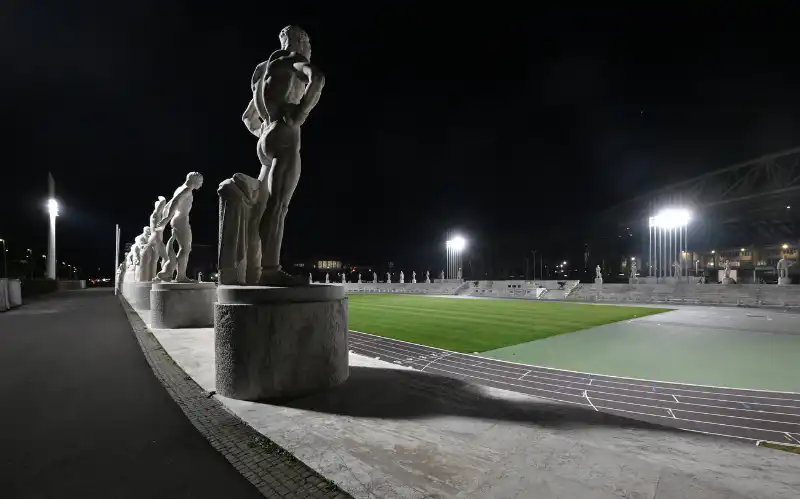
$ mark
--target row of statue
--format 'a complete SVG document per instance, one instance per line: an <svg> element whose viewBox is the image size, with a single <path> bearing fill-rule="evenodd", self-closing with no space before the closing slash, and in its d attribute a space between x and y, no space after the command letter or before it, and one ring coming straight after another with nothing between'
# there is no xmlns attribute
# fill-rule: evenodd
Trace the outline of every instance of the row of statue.
<svg viewBox="0 0 800 499"><path fill-rule="evenodd" d="M405 274L401 271L399 274L399 283L405 283ZM345 273L340 273L339 276L341 280L339 281L343 284L347 282ZM426 271L425 283L431 283L430 275L430 271ZM392 281L391 272L386 272L386 282L391 283ZM416 272L412 270L412 278L411 283L417 283ZM372 283L378 283L378 274L373 271L373 279ZM326 284L330 283L330 274L326 272L325 279ZM357 283L362 283L362 274L359 272ZM313 283L312 275L309 272L309 284ZM444 270L440 274L440 279L444 280Z"/></svg>
<svg viewBox="0 0 800 499"><path fill-rule="evenodd" d="M187 175L185 182L177 188L169 202L164 196L159 196L150 217L150 222L148 226L143 227L143 232L135 238L128 253L118 269L121 278L135 282L191 282L187 275L187 266L192 243L192 233L189 218L193 203L193 191L203 186L203 176L195 171ZM170 238L164 244L164 232L168 224L170 228Z"/></svg>

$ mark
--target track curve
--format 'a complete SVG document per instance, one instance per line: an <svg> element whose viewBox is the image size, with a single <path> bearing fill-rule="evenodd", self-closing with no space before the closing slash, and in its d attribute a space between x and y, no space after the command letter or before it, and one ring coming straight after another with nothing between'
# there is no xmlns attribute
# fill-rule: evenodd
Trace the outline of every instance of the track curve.
<svg viewBox="0 0 800 499"><path fill-rule="evenodd" d="M525 394L544 399L583 406L588 409L689 431L756 441L761 440L800 445L800 394L717 387L653 381L576 372L514 363L445 350L355 331L349 331L349 349L355 353L409 367L422 371Z"/></svg>

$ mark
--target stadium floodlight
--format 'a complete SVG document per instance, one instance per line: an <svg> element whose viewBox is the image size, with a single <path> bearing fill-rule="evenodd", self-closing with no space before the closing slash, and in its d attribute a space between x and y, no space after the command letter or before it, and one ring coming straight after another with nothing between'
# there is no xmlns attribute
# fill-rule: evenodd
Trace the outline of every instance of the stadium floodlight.
<svg viewBox="0 0 800 499"><path fill-rule="evenodd" d="M672 229L687 226L691 219L691 215L689 211L684 209L666 209L655 216L650 218L650 227L655 227L667 229Z"/></svg>
<svg viewBox="0 0 800 499"><path fill-rule="evenodd" d="M687 280L689 275L686 263L688 252L688 225L692 218L690 211L683 208L668 208L649 218L650 244L650 274L659 277L682 277L685 269Z"/></svg>
<svg viewBox="0 0 800 499"><path fill-rule="evenodd" d="M462 269L462 258L461 254L466 247L467 243L464 237L460 236L454 236L446 241L447 257L446 268L447 266L447 279L461 279Z"/></svg>
<svg viewBox="0 0 800 499"><path fill-rule="evenodd" d="M457 252L462 251L466 246L466 241L462 236L457 236L452 239L447 241L447 247Z"/></svg>
<svg viewBox="0 0 800 499"><path fill-rule="evenodd" d="M53 198L49 199L47 203L48 211L51 217L57 217L59 213L58 214L59 206L58 201Z"/></svg>

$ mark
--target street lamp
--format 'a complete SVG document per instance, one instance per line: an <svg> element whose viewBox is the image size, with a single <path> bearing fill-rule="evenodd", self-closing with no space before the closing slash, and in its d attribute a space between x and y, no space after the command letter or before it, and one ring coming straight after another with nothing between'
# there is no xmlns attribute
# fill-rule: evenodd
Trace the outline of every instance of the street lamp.
<svg viewBox="0 0 800 499"><path fill-rule="evenodd" d="M0 238L0 242L4 243L3 244L3 248L4 270L4 277L8 278L7 255L8 250L7 249L7 244L5 239Z"/></svg>
<svg viewBox="0 0 800 499"><path fill-rule="evenodd" d="M680 272L682 278L686 259L681 257L687 253L688 231L688 224L692 218L689 210L677 208L671 208L662 211L655 216L649 218L649 224L650 242L649 246L650 258L650 275L653 275L653 259L657 264L655 270L656 277L665 277L675 276L677 270L673 266L674 261L679 258L681 263ZM686 272L688 280L688 268Z"/></svg>
<svg viewBox="0 0 800 499"><path fill-rule="evenodd" d="M466 240L460 236L456 236L446 241L447 257L447 279L460 279L461 267L461 255L466 246Z"/></svg>
<svg viewBox="0 0 800 499"><path fill-rule="evenodd" d="M56 267L56 217L58 217L59 205L56 199L51 197L47 203L50 223L49 226L48 249L47 266L47 277L54 280L57 278Z"/></svg>

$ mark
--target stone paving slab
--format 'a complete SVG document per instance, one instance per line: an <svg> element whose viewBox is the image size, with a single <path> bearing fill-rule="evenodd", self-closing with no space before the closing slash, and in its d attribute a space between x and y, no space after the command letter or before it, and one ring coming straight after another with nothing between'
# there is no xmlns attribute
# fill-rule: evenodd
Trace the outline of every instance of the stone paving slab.
<svg viewBox="0 0 800 499"><path fill-rule="evenodd" d="M298 460L291 454L246 424L228 410L210 393L206 392L178 366L148 329L145 323L123 298L121 301L143 352L154 373L197 430L246 478L266 497L330 499L343 499L352 497L332 482Z"/></svg>

